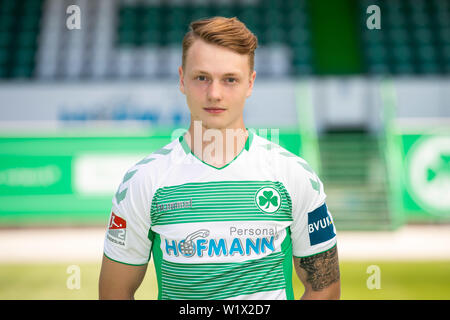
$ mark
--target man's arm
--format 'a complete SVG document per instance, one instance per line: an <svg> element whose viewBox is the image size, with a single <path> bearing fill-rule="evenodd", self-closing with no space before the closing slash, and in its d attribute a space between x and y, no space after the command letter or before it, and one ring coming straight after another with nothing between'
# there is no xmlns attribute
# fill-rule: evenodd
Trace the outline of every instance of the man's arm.
<svg viewBox="0 0 450 320"><path fill-rule="evenodd" d="M322 299L340 299L340 276L337 246L334 246L332 249L309 257L301 258L294 257L294 265L297 273L305 288L305 292L301 298L302 300L313 299L319 300Z"/></svg>
<svg viewBox="0 0 450 320"><path fill-rule="evenodd" d="M142 282L146 272L147 264L139 266L128 265L113 261L104 256L103 258L99 282L99 300L133 300L136 291Z"/></svg>

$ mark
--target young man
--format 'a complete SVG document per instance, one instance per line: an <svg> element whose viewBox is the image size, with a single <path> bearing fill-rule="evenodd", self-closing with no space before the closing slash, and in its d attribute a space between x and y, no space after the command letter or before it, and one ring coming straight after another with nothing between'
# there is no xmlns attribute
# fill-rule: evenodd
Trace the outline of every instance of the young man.
<svg viewBox="0 0 450 320"><path fill-rule="evenodd" d="M183 41L183 60L179 71L181 92L185 95L191 114L191 123L188 131L177 139L140 161L127 172L114 198L109 228L106 235L99 287L100 299L132 299L145 274L148 262L152 254L157 275L159 299L293 299L292 278L292 258L298 275L306 288L302 299L340 299L340 280L335 229L326 205L322 183L304 160L246 129L243 119L244 102L251 94L256 74L253 68L257 38L236 18L217 17L193 22Z"/></svg>

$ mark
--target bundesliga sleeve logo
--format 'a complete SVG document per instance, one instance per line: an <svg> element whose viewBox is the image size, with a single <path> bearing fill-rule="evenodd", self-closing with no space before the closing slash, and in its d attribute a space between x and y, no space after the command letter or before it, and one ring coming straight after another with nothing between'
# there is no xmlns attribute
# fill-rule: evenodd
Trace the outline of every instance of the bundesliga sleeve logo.
<svg viewBox="0 0 450 320"><path fill-rule="evenodd" d="M118 216L113 212L111 214L111 218L109 224L107 235L108 240L120 246L125 246L126 234L126 220Z"/></svg>

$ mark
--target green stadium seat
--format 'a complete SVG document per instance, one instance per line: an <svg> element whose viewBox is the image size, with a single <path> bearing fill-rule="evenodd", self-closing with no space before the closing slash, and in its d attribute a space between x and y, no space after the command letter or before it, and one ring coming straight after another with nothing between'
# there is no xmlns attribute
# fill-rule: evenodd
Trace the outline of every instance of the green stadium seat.
<svg viewBox="0 0 450 320"><path fill-rule="evenodd" d="M295 9L285 14L284 19L284 24L288 27L293 27L300 26L304 28L306 28L309 22L308 14L304 11L299 9Z"/></svg>
<svg viewBox="0 0 450 320"><path fill-rule="evenodd" d="M153 29L147 29L149 30L142 31L139 35L139 44L143 45L158 44L160 41L161 34L160 34L159 30Z"/></svg>
<svg viewBox="0 0 450 320"><path fill-rule="evenodd" d="M14 11L16 8L17 1L13 0L4 0L0 2L0 13L3 13L7 15L11 15L15 12Z"/></svg>
<svg viewBox="0 0 450 320"><path fill-rule="evenodd" d="M167 7L163 12L162 18L163 24L162 28L165 30L174 29L183 29L183 30L187 27L186 25L187 15L185 11L182 7Z"/></svg>
<svg viewBox="0 0 450 320"><path fill-rule="evenodd" d="M182 41L185 33L184 30L180 29L172 29L170 30L169 30L163 35L162 43L167 45L180 43L180 45Z"/></svg>
<svg viewBox="0 0 450 320"><path fill-rule="evenodd" d="M437 74L441 73L442 69L437 63L433 62L428 62L424 63L421 63L418 67L418 72L421 74Z"/></svg>
<svg viewBox="0 0 450 320"><path fill-rule="evenodd" d="M426 63L436 64L438 57L437 59L437 54L434 46L430 44L431 45L424 45L417 48L417 56L420 61Z"/></svg>
<svg viewBox="0 0 450 320"><path fill-rule="evenodd" d="M35 50L31 49L20 49L19 51L18 49L14 58L14 63L20 65L25 65L32 64L34 61L35 54Z"/></svg>
<svg viewBox="0 0 450 320"><path fill-rule="evenodd" d="M305 11L306 9L307 4L307 0L284 0L284 7L286 12L290 12L294 10L300 10Z"/></svg>
<svg viewBox="0 0 450 320"><path fill-rule="evenodd" d="M137 28L138 22L138 11L134 8L129 7L125 7L120 9L119 14L119 21L118 26L119 30L133 30Z"/></svg>
<svg viewBox="0 0 450 320"><path fill-rule="evenodd" d="M272 44L281 43L285 43L285 39L286 35L284 31L279 27L272 27L268 29L267 29L264 34L265 42Z"/></svg>
<svg viewBox="0 0 450 320"><path fill-rule="evenodd" d="M390 66L390 70L395 74L407 75L411 75L415 73L415 69L413 63L405 62L400 62L402 63L397 63L393 64Z"/></svg>
<svg viewBox="0 0 450 320"><path fill-rule="evenodd" d="M118 26L120 30L132 30L137 29L138 23L138 21L137 16L129 17L131 16L120 17L120 22Z"/></svg>
<svg viewBox="0 0 450 320"><path fill-rule="evenodd" d="M40 11L41 7L43 3L43 0L25 0L26 5L23 8L24 11L29 11L27 12L36 11Z"/></svg>
<svg viewBox="0 0 450 320"><path fill-rule="evenodd" d="M4 66L8 63L9 57L9 51L1 47L0 48L0 66Z"/></svg>
<svg viewBox="0 0 450 320"><path fill-rule="evenodd" d="M8 70L7 70L6 66L1 66L0 64L0 79L4 79L7 78L8 74Z"/></svg>
<svg viewBox="0 0 450 320"><path fill-rule="evenodd" d="M6 31L0 31L0 49L1 47L0 51L3 50L7 50L7 49L11 43L12 39L13 38L11 33Z"/></svg>
<svg viewBox="0 0 450 320"><path fill-rule="evenodd" d="M257 13L256 8L252 7L247 7L237 13L239 14L235 15L244 23L246 24L247 28L253 32L255 32L260 29L259 28L259 18L260 18Z"/></svg>
<svg viewBox="0 0 450 320"><path fill-rule="evenodd" d="M279 11L268 11L263 15L262 19L263 27L266 29L275 28L279 28L283 26L283 19L284 19L281 12Z"/></svg>
<svg viewBox="0 0 450 320"><path fill-rule="evenodd" d="M391 28L406 28L408 24L406 20L404 15L399 13L389 13L387 14L382 16L382 24L387 25Z"/></svg>
<svg viewBox="0 0 450 320"><path fill-rule="evenodd" d="M18 36L16 40L17 41L16 44L20 47L33 47L36 45L37 39L37 32L32 31L30 32L21 32Z"/></svg>
<svg viewBox="0 0 450 320"><path fill-rule="evenodd" d="M21 19L20 24L20 30L25 31L37 31L39 28L39 23L40 19L39 15L35 13L31 13L31 14L24 15Z"/></svg>
<svg viewBox="0 0 450 320"><path fill-rule="evenodd" d="M150 29L153 30L160 27L161 23L161 11L159 8L155 7L151 7L147 8L143 8L141 13L139 17L139 24L142 31L146 31Z"/></svg>
<svg viewBox="0 0 450 320"><path fill-rule="evenodd" d="M395 44L400 45L404 45L408 43L409 41L409 35L407 31L403 28L396 28L394 29L390 29L388 32L388 36L390 41Z"/></svg>
<svg viewBox="0 0 450 320"><path fill-rule="evenodd" d="M292 67L292 75L297 76L306 76L310 75L314 73L314 70L311 64L307 63L294 63Z"/></svg>
<svg viewBox="0 0 450 320"><path fill-rule="evenodd" d="M444 12L438 12L436 15L436 20L440 28L446 28L450 27L450 12L446 11L448 12L442 11Z"/></svg>
<svg viewBox="0 0 450 320"><path fill-rule="evenodd" d="M248 23L254 24L258 23L259 17L260 17L258 13L257 8L252 6L246 6L238 11L237 14L238 16L243 22Z"/></svg>
<svg viewBox="0 0 450 320"><path fill-rule="evenodd" d="M387 55L387 51L384 45L380 44L376 44L378 45L372 45L367 47L367 58L369 63L374 64L380 65L385 63L388 57Z"/></svg>
<svg viewBox="0 0 450 320"><path fill-rule="evenodd" d="M137 38L136 33L133 29L127 29L123 30L119 30L118 33L118 41L120 45L133 45L137 42Z"/></svg>
<svg viewBox="0 0 450 320"><path fill-rule="evenodd" d="M260 4L261 7L265 8L265 10L280 10L283 6L284 4L281 2L277 0L261 0L259 4Z"/></svg>
<svg viewBox="0 0 450 320"><path fill-rule="evenodd" d="M374 74L378 75L383 74L383 75L387 74L391 74L390 69L387 63L373 63L369 64L367 72L370 74Z"/></svg>
<svg viewBox="0 0 450 320"><path fill-rule="evenodd" d="M0 17L0 31L11 31L11 29L14 23L14 17L6 14L1 14Z"/></svg>
<svg viewBox="0 0 450 320"><path fill-rule="evenodd" d="M179 45L191 21L216 15L227 16L237 16L258 36L259 44L265 48L280 44L289 48L293 54L291 62L293 74L314 73L314 46L310 10L311 0L209 1L150 1L120 0L111 5L109 1L107 7L114 8L112 14L117 21L113 36L118 47L127 46L139 50L139 46L147 46L164 48L172 45ZM364 64L363 69L371 74L376 73L394 72L397 74L415 72L436 74L436 69L446 70L450 56L445 49L450 43L450 1L442 0L358 0L353 4L358 11L354 24L360 34ZM57 7L48 5L45 0L0 0L0 48L9 52L0 57L0 66L11 57L15 57L12 65L8 61L7 71L2 72L8 76L29 74L27 67L34 69L34 62L29 66L32 54L23 53L24 49L34 51L38 48L36 40L50 38L39 34L43 16L40 11L44 8ZM368 30L366 26L367 14L365 10L372 4L380 5L382 12L382 30ZM96 25L97 10L103 7L86 0L86 26ZM65 43L59 35L53 43ZM97 51L100 46L91 46ZM88 39L88 43L96 42Z"/></svg>
<svg viewBox="0 0 450 320"><path fill-rule="evenodd" d="M300 45L301 46L309 45L311 38L311 36L309 32L306 28L300 26L296 26L296 27L286 31L286 42L294 46Z"/></svg>
<svg viewBox="0 0 450 320"><path fill-rule="evenodd" d="M203 18L210 17L210 12L208 7L204 6L192 6L188 12L187 15L187 20L190 22Z"/></svg>
<svg viewBox="0 0 450 320"><path fill-rule="evenodd" d="M450 27L444 27L446 28L441 28L438 33L438 37L439 41L440 42L445 45L446 44L450 44Z"/></svg>
<svg viewBox="0 0 450 320"><path fill-rule="evenodd" d="M421 12L415 12L411 15L410 20L414 27L430 27L430 22L428 16L429 15L427 15L420 11Z"/></svg>
<svg viewBox="0 0 450 320"><path fill-rule="evenodd" d="M426 28L420 27L422 28L417 28L413 33L413 39L419 46L424 45L430 45L433 41L433 36L432 32L430 28Z"/></svg>
<svg viewBox="0 0 450 320"><path fill-rule="evenodd" d="M411 63L412 59L413 59L412 52L411 48L409 46L405 45L397 45L392 47L391 46L391 50L392 58L395 62L400 64L404 63L406 64Z"/></svg>
<svg viewBox="0 0 450 320"><path fill-rule="evenodd" d="M211 9L211 16L221 16L230 18L236 16L237 14L237 10L230 6L223 6L216 5L218 6L213 6Z"/></svg>
<svg viewBox="0 0 450 320"><path fill-rule="evenodd" d="M384 8L389 11L401 11L405 10L405 8L406 2L403 0L391 0L389 1L382 1ZM379 3L380 5L381 3L381 2Z"/></svg>
<svg viewBox="0 0 450 320"><path fill-rule="evenodd" d="M446 44L441 47L443 59L444 63L449 63L450 65L450 43L448 44Z"/></svg>
<svg viewBox="0 0 450 320"><path fill-rule="evenodd" d="M386 34L384 30L369 30L364 26L362 37L364 44L370 47L373 45L379 45L383 44L386 40Z"/></svg>
<svg viewBox="0 0 450 320"><path fill-rule="evenodd" d="M33 72L32 65L19 65L12 68L12 77L17 78L31 78Z"/></svg>
<svg viewBox="0 0 450 320"><path fill-rule="evenodd" d="M297 65L311 64L312 58L312 56L311 51L309 46L296 46L292 47L292 53L293 63Z"/></svg>

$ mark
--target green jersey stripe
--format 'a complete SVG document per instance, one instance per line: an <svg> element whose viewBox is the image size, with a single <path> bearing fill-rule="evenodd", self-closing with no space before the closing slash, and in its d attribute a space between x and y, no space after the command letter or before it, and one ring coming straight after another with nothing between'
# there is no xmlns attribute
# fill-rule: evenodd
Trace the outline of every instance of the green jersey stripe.
<svg viewBox="0 0 450 320"><path fill-rule="evenodd" d="M219 298L225 298L230 297L237 294L235 293L241 294L242 290L242 284L238 285L237 284L229 286L225 289L221 289L223 287L218 286L209 290L201 290L197 288L190 292L185 292L185 290L175 290L180 287L176 285L171 286L166 284L166 289L173 289L173 291L166 296L172 296L177 295L180 297L177 299L202 299L201 297L216 299ZM271 280L266 283L261 282L253 285L249 285L248 287L258 291L265 290L275 290L280 289L284 286L284 282L276 280L275 281ZM220 289L220 291L216 290Z"/></svg>
<svg viewBox="0 0 450 320"><path fill-rule="evenodd" d="M236 291L232 292L227 292L224 294L213 294L203 298L199 298L197 294L174 294L169 297L168 295L162 294L162 299L167 300L169 299L174 300L184 300L189 299L196 300L194 299L203 300L215 300L224 299L237 296L251 294L258 292L265 292L269 291L280 290L276 284L274 285L266 286L262 286L247 288L241 288L237 293Z"/></svg>
<svg viewBox="0 0 450 320"><path fill-rule="evenodd" d="M240 295L245 292L248 294L263 291L285 289L285 280L283 276L282 263L284 259L284 254L280 252L275 252L263 258L232 263L214 263L194 264L176 263L163 260L161 265L162 283L162 297L165 299L220 299ZM217 290L217 288L225 288L221 290Z"/></svg>
<svg viewBox="0 0 450 320"><path fill-rule="evenodd" d="M180 287L180 285L184 285L188 286L195 285L195 286L202 285L197 287L196 291L201 292L207 292L216 290L216 288L221 287L222 289L223 283L213 283L208 284L203 281L201 282L193 282L189 280L181 280L175 277L171 278L169 273L163 272L161 273L168 278L164 280L168 282L164 284L168 287L173 286L173 290ZM226 279L234 282L226 288L230 288L234 286L237 287L242 284L237 284L238 276L241 283L251 281L253 277L260 276L266 276L266 272L256 272L251 274L245 275L240 275ZM274 276L272 277L268 277L260 282L273 283L277 281L281 284L285 283L283 279ZM221 275L221 273L217 273L216 275Z"/></svg>
<svg viewBox="0 0 450 320"><path fill-rule="evenodd" d="M224 181L202 182L193 182L180 185L159 188L152 199L151 210L151 221L153 226L180 223L216 221L252 220L283 221L292 221L292 201L282 182L265 181ZM272 205L276 206L276 214L267 213L263 210ZM266 196L258 195L259 190L266 190Z"/></svg>
<svg viewBox="0 0 450 320"><path fill-rule="evenodd" d="M234 190L247 189L256 189L261 186L270 185L280 186L283 184L281 182L267 181L241 181L231 182L214 181L208 182L187 183L180 185L174 186L170 186L159 188L155 193L167 193L176 192L180 190L194 191L201 190L207 191L212 190L222 190L224 189L229 191L234 193ZM230 188L234 189L231 191Z"/></svg>
<svg viewBox="0 0 450 320"><path fill-rule="evenodd" d="M249 264L249 262L254 260L250 260L248 261L231 263L216 263L186 264L183 265L192 266L192 269L187 269L191 275L192 272L198 272L201 274L205 272L215 272L210 269L218 268L216 267L220 264L220 270L216 270L219 272L223 272L229 270L233 270L237 267L243 264ZM272 264L276 265L279 261L279 259L282 254L280 252L274 253L264 258L259 259L265 259L264 265L269 266ZM168 269L172 268L173 270L177 269L178 271L180 264L178 263L170 262L166 260L165 265Z"/></svg>
<svg viewBox="0 0 450 320"><path fill-rule="evenodd" d="M167 225L177 223L182 223L205 222L209 222L242 221L253 221L251 220L260 221L292 221L292 219L287 217L284 218L282 217L273 218L275 217L269 217L268 215L264 216L249 215L248 217L243 218L242 215L236 216L210 216L206 215L201 217L197 216L192 218L188 217L179 218L181 217L176 217L170 220L166 219L163 221L158 221L152 222L154 226L161 225Z"/></svg>

